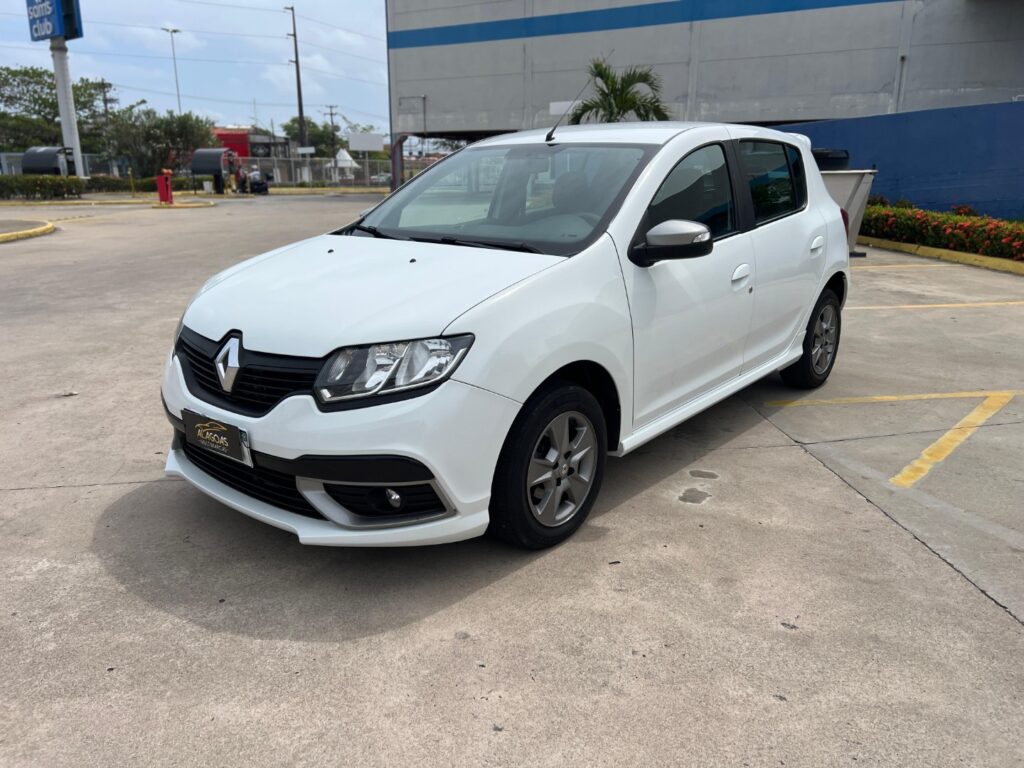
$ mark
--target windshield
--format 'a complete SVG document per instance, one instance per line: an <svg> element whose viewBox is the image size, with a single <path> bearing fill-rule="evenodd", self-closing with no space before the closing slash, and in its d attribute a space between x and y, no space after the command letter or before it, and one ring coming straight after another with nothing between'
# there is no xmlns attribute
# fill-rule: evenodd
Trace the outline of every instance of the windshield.
<svg viewBox="0 0 1024 768"><path fill-rule="evenodd" d="M596 144L530 145L472 147L455 154L424 172L374 209L348 233L375 236L531 251L568 256L580 251L602 234L624 195L656 148L648 145Z"/></svg>

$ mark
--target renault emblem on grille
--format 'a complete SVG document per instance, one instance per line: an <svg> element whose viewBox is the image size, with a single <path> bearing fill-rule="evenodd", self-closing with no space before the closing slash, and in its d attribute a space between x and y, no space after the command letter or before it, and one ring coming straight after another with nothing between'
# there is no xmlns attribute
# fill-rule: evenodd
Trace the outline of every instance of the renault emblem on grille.
<svg viewBox="0 0 1024 768"><path fill-rule="evenodd" d="M231 392L239 367L239 358L240 340L236 337L230 337L217 354L214 361L220 383L224 392Z"/></svg>

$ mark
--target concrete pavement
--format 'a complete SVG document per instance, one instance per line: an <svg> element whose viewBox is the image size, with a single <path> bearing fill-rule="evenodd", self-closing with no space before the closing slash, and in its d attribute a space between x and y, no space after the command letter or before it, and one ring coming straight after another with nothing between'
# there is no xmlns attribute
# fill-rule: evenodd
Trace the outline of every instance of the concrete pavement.
<svg viewBox="0 0 1024 768"><path fill-rule="evenodd" d="M837 371L821 391L797 394L772 377L620 460L613 459L594 515L570 542L552 551L525 554L484 539L436 548L370 551L301 547L290 534L256 523L161 474L170 432L160 408L158 382L174 327L188 298L208 276L239 259L343 224L369 203L328 198L276 200L270 197L187 211L70 209L50 238L9 245L0 252L0 645L0 764L15 766L104 764L575 765L823 766L828 765L1019 765L1024 727L1024 577L1021 397L1011 400L909 489L888 481L981 401L981 397L792 407L778 401L999 390L1023 386L1024 353L1018 338L1024 307L1015 304L937 309L856 309L860 307L1012 301L1023 298L1020 278L873 251L855 270Z"/></svg>

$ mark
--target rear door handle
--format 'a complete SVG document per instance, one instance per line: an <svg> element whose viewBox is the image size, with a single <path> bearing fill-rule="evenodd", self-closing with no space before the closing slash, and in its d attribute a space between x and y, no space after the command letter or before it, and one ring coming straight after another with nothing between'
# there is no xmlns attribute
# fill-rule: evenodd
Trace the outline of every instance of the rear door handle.
<svg viewBox="0 0 1024 768"><path fill-rule="evenodd" d="M735 269L731 279L734 283L749 277L751 273L751 269L749 264L744 263L740 265Z"/></svg>
<svg viewBox="0 0 1024 768"><path fill-rule="evenodd" d="M825 243L824 237L819 235L812 242L810 249L810 253L815 257L821 254L824 249Z"/></svg>

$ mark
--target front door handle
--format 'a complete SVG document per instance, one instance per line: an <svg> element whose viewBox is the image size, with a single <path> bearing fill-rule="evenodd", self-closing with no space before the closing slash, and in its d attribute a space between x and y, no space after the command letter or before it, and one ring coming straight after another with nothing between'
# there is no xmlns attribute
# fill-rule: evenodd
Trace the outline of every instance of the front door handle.
<svg viewBox="0 0 1024 768"><path fill-rule="evenodd" d="M816 257L822 253L824 249L825 243L824 237L819 235L811 242L810 252L812 257Z"/></svg>
<svg viewBox="0 0 1024 768"><path fill-rule="evenodd" d="M744 263L736 267L731 279L733 283L740 281L750 276L751 272L751 269L749 264Z"/></svg>

